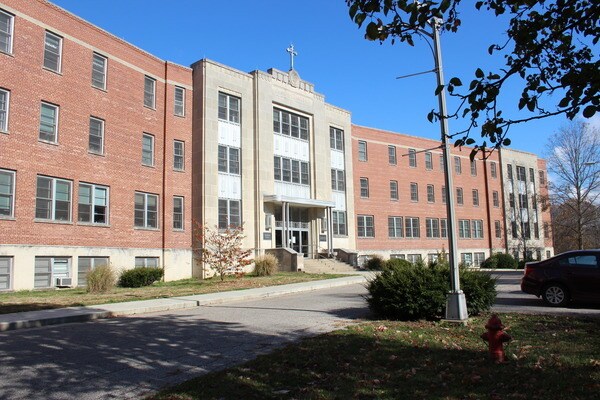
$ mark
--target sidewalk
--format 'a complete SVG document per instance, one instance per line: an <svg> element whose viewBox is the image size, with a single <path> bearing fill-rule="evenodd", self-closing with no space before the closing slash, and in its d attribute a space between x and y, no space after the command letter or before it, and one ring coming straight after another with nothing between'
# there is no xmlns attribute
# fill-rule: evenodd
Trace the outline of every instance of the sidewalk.
<svg viewBox="0 0 600 400"><path fill-rule="evenodd" d="M11 330L40 327L50 325L89 321L97 319L182 309L239 301L264 298L355 284L365 283L372 272L357 272L357 275L340 278L250 289L188 296L106 304L82 307L74 307L7 314L0 315L0 332Z"/></svg>

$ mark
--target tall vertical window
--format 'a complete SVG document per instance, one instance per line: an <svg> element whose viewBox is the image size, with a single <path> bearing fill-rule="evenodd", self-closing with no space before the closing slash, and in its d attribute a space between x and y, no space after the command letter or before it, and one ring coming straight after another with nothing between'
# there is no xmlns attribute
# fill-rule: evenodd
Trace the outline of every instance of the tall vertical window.
<svg viewBox="0 0 600 400"><path fill-rule="evenodd" d="M444 171L445 169L445 158L443 154L440 154L439 159L440 167L440 171Z"/></svg>
<svg viewBox="0 0 600 400"><path fill-rule="evenodd" d="M512 181L513 179L513 171L512 166L513 165L509 164L507 166L507 177L509 181Z"/></svg>
<svg viewBox="0 0 600 400"><path fill-rule="evenodd" d="M395 216L391 216L389 217L388 218L388 236L391 238L399 238L403 237L403 218L401 217Z"/></svg>
<svg viewBox="0 0 600 400"><path fill-rule="evenodd" d="M435 201L435 189L434 185L427 185L427 201L430 203L434 203Z"/></svg>
<svg viewBox="0 0 600 400"><path fill-rule="evenodd" d="M0 52L12 54L13 36L14 16L0 9Z"/></svg>
<svg viewBox="0 0 600 400"><path fill-rule="evenodd" d="M495 220L494 222L495 232L495 237L497 238L501 238L501 223L499 220Z"/></svg>
<svg viewBox="0 0 600 400"><path fill-rule="evenodd" d="M99 89L106 90L107 63L107 58L97 53L93 53L92 68L92 86Z"/></svg>
<svg viewBox="0 0 600 400"><path fill-rule="evenodd" d="M55 72L60 73L61 68L62 42L63 38L48 31L46 31L45 36L44 55L43 66L46 68Z"/></svg>
<svg viewBox="0 0 600 400"><path fill-rule="evenodd" d="M495 207L499 207L499 195L498 191L493 191L493 206Z"/></svg>
<svg viewBox="0 0 600 400"><path fill-rule="evenodd" d="M388 146L388 154L389 164L394 165L398 164L397 163L396 152L396 147L392 145Z"/></svg>
<svg viewBox="0 0 600 400"><path fill-rule="evenodd" d="M71 182L66 180L41 176L37 177L35 218L44 220L63 221L71 221Z"/></svg>
<svg viewBox="0 0 600 400"><path fill-rule="evenodd" d="M471 233L470 220L466 219L464 220L462 219L458 221L459 234L459 238L469 238L471 237Z"/></svg>
<svg viewBox="0 0 600 400"><path fill-rule="evenodd" d="M446 188L445 186L442 186L441 191L441 198L442 204L446 204L447 199Z"/></svg>
<svg viewBox="0 0 600 400"><path fill-rule="evenodd" d="M238 124L240 123L240 107L241 99L221 92L220 91L218 99L218 119Z"/></svg>
<svg viewBox="0 0 600 400"><path fill-rule="evenodd" d="M154 109L155 108L156 92L156 80L148 76L145 76L144 81L144 106Z"/></svg>
<svg viewBox="0 0 600 400"><path fill-rule="evenodd" d="M148 228L152 229L158 227L158 195L140 192L135 192L134 219L134 226L140 228Z"/></svg>
<svg viewBox="0 0 600 400"><path fill-rule="evenodd" d="M238 148L219 145L218 148L218 171L221 172L238 175L240 174L240 154L239 156L240 149Z"/></svg>
<svg viewBox="0 0 600 400"><path fill-rule="evenodd" d="M544 222L543 225L543 230L544 238L547 239L548 239L550 235L550 231L549 224L548 222Z"/></svg>
<svg viewBox="0 0 600 400"><path fill-rule="evenodd" d="M526 171L525 167L521 166L517 166L516 169L517 180L524 182L526 182Z"/></svg>
<svg viewBox="0 0 600 400"><path fill-rule="evenodd" d="M533 168L529 168L529 170L530 182L535 183L535 172Z"/></svg>
<svg viewBox="0 0 600 400"><path fill-rule="evenodd" d="M12 287L12 263L13 257L8 257L0 256L0 291L5 290L10 290Z"/></svg>
<svg viewBox="0 0 600 400"><path fill-rule="evenodd" d="M426 237L429 238L440 238L439 219L435 218L426 218Z"/></svg>
<svg viewBox="0 0 600 400"><path fill-rule="evenodd" d="M406 217L405 220L405 237L408 238L419 238L420 236L420 225L419 218L415 217Z"/></svg>
<svg viewBox="0 0 600 400"><path fill-rule="evenodd" d="M78 207L78 221L83 222L97 224L108 224L108 188L106 187L92 184L81 183L79 184Z"/></svg>
<svg viewBox="0 0 600 400"><path fill-rule="evenodd" d="M409 166L414 168L417 167L416 149L409 149L408 153L409 165Z"/></svg>
<svg viewBox="0 0 600 400"><path fill-rule="evenodd" d="M0 170L0 218L10 218L14 217L14 205L15 183L15 172L6 170Z"/></svg>
<svg viewBox="0 0 600 400"><path fill-rule="evenodd" d="M40 123L39 132L39 140L53 143L57 143L58 123L59 107L51 104L42 102L41 105Z"/></svg>
<svg viewBox="0 0 600 400"><path fill-rule="evenodd" d="M274 132L280 134L307 141L309 140L309 119L306 117L275 108L273 110L273 122Z"/></svg>
<svg viewBox="0 0 600 400"><path fill-rule="evenodd" d="M431 152L426 152L425 155L425 165L427 170L432 170L433 168L433 157Z"/></svg>
<svg viewBox="0 0 600 400"><path fill-rule="evenodd" d="M333 229L333 235L347 235L347 231L346 212L344 211L336 211L332 211Z"/></svg>
<svg viewBox="0 0 600 400"><path fill-rule="evenodd" d="M470 164L471 176L477 176L477 167L476 160L474 159L470 161Z"/></svg>
<svg viewBox="0 0 600 400"><path fill-rule="evenodd" d="M447 238L448 234L447 223L447 219L443 218L444 219L440 219L440 237L443 238Z"/></svg>
<svg viewBox="0 0 600 400"><path fill-rule="evenodd" d="M8 132L8 124L9 108L9 104L10 92L6 90L0 88L0 132Z"/></svg>
<svg viewBox="0 0 600 400"><path fill-rule="evenodd" d="M226 229L230 227L237 227L241 225L241 205L239 200L219 199L218 202L218 225L219 229Z"/></svg>
<svg viewBox="0 0 600 400"><path fill-rule="evenodd" d="M174 114L178 116L184 116L185 114L185 89L181 87L176 86L174 89Z"/></svg>
<svg viewBox="0 0 600 400"><path fill-rule="evenodd" d="M343 170L331 169L331 174L332 190L339 191L345 191L345 175Z"/></svg>
<svg viewBox="0 0 600 400"><path fill-rule="evenodd" d="M477 189L473 189L472 192L472 200L473 206L479 206L479 196L478 191Z"/></svg>
<svg viewBox="0 0 600 400"><path fill-rule="evenodd" d="M368 178L360 178L360 196L363 198L368 198L369 196L369 183Z"/></svg>
<svg viewBox="0 0 600 400"><path fill-rule="evenodd" d="M490 164L491 170L491 177L493 178L497 178L497 167L496 163L492 161Z"/></svg>
<svg viewBox="0 0 600 400"><path fill-rule="evenodd" d="M173 196L173 229L178 230L184 230L184 198L180 196Z"/></svg>
<svg viewBox="0 0 600 400"><path fill-rule="evenodd" d="M103 154L104 136L104 120L93 117L90 117L89 130L89 152L97 154Z"/></svg>
<svg viewBox="0 0 600 400"><path fill-rule="evenodd" d="M473 220L471 221L472 231L472 238L477 239L483 239L483 221L481 220Z"/></svg>
<svg viewBox="0 0 600 400"><path fill-rule="evenodd" d="M374 237L374 217L371 215L357 215L357 232L359 238Z"/></svg>
<svg viewBox="0 0 600 400"><path fill-rule="evenodd" d="M418 184L413 182L413 183L410 184L410 195L411 201L416 202L418 202L419 197L418 194Z"/></svg>
<svg viewBox="0 0 600 400"><path fill-rule="evenodd" d="M393 200L398 200L399 196L398 195L398 182L394 180L393 180L391 181L390 182L390 199Z"/></svg>
<svg viewBox="0 0 600 400"><path fill-rule="evenodd" d="M173 169L177 171L183 171L185 167L185 161L184 163L185 155L185 143L182 141L174 140L173 145Z"/></svg>
<svg viewBox="0 0 600 400"><path fill-rule="evenodd" d="M462 173L461 158L458 156L454 156L454 165L455 173L456 175L460 175Z"/></svg>
<svg viewBox="0 0 600 400"><path fill-rule="evenodd" d="M330 148L334 150L344 151L344 139L343 130L337 128L331 127L330 128Z"/></svg>
<svg viewBox="0 0 600 400"><path fill-rule="evenodd" d="M148 166L154 166L154 136L150 134L144 133L142 140L142 164Z"/></svg>
<svg viewBox="0 0 600 400"><path fill-rule="evenodd" d="M358 157L359 161L367 161L367 143L364 141L358 141Z"/></svg>
<svg viewBox="0 0 600 400"><path fill-rule="evenodd" d="M456 192L457 202L458 205L463 205L464 203L463 193L463 189L461 188L456 188Z"/></svg>
<svg viewBox="0 0 600 400"><path fill-rule="evenodd" d="M539 179L540 185L545 185L545 175L544 171L540 170L539 171Z"/></svg>

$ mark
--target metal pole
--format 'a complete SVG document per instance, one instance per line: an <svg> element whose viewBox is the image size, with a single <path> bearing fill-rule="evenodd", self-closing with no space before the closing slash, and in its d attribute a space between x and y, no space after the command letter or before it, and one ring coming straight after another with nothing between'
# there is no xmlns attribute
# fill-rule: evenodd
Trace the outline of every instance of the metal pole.
<svg viewBox="0 0 600 400"><path fill-rule="evenodd" d="M442 148L444 159L444 170L446 199L447 215L447 226L449 245L449 261L451 276L451 291L447 294L446 313L446 320L463 322L468 318L466 303L464 294L460 289L456 233L456 218L454 212L454 205L455 201L452 175L450 151L449 146L447 141L448 131L447 113L444 88L438 94ZM444 78L443 74L439 32L439 20L434 18L431 22L434 47L436 72L438 87L444 84Z"/></svg>

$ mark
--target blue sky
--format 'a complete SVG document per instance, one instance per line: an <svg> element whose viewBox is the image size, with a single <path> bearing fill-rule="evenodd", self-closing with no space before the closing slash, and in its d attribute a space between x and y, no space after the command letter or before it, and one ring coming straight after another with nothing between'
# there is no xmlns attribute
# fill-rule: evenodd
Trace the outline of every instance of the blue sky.
<svg viewBox="0 0 600 400"><path fill-rule="evenodd" d="M327 102L351 111L353 123L428 138L439 138L439 125L427 122L426 113L437 107L435 74L429 74L398 80L397 76L433 69L433 59L430 48L424 40L417 40L414 48L404 44L381 44L365 40L363 34L349 18L347 7L344 0L235 0L217 1L195 0L104 0L100 2L88 0L51 0L56 4L125 40L163 59L188 66L201 58L208 58L246 72L272 68L288 71L289 57L285 50L292 42L298 53L294 65L301 78L314 84L317 92L324 94ZM444 33L442 37L442 52L446 82L455 75L468 83L479 65L485 71L501 66L502 59L486 54L489 44L504 42L506 19L497 18L486 12L477 12L469 1L464 3L462 16L463 24L459 33ZM512 127L510 132L511 148L533 152L542 155L548 136L567 121L563 116ZM505 114L517 115L518 85L508 86ZM462 120L450 120L451 133L462 129L466 122ZM449 110L455 104L449 98Z"/></svg>

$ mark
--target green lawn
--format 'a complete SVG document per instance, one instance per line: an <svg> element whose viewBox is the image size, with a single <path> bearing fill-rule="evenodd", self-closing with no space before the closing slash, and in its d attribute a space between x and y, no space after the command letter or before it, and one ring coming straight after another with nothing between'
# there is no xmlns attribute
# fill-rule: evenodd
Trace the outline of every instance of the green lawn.
<svg viewBox="0 0 600 400"><path fill-rule="evenodd" d="M216 277L207 280L189 279L170 282L158 282L148 287L136 288L124 288L116 287L108 292L101 294L95 294L87 293L85 288L20 291L4 293L0 293L0 314L77 306L85 306L110 303L192 295L279 285L340 277L348 275L290 273L278 273L274 275L261 277L246 275L240 278L228 277L222 282Z"/></svg>
<svg viewBox="0 0 600 400"><path fill-rule="evenodd" d="M507 348L508 363L496 364L487 359L487 346L480 338L489 315L471 319L468 326L451 325L431 322L397 322L381 321L367 322L328 334L308 339L274 352L235 368L202 376L154 396L151 400L198 399L444 399L450 400L469 399L599 399L600 389L600 320L513 314L500 316L513 340Z"/></svg>

